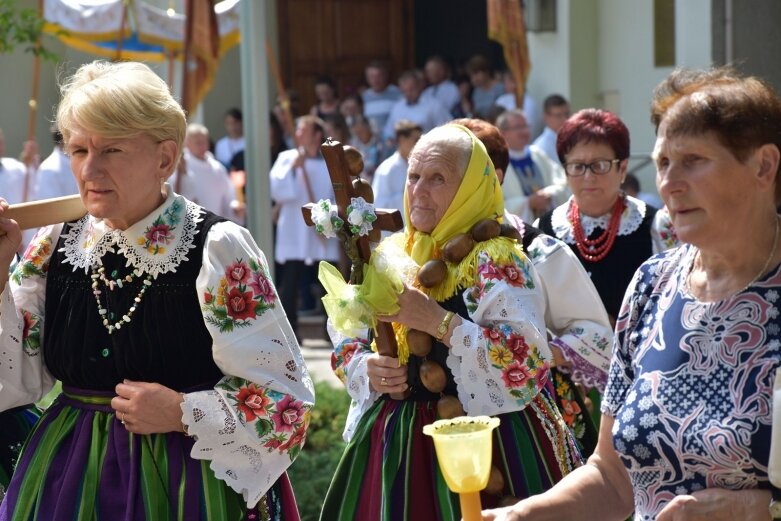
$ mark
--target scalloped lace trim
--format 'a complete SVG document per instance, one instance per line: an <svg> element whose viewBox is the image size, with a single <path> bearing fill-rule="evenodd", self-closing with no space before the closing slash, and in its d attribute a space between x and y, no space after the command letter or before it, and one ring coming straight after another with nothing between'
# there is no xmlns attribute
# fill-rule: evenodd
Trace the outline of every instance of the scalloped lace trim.
<svg viewBox="0 0 781 521"><path fill-rule="evenodd" d="M209 460L209 466L217 478L227 483L233 490L242 495L248 506L253 507L271 487L287 465L279 460L283 457L258 450L257 443L246 431L246 427L237 420L221 393L215 390L187 394L181 405L183 413L182 423L186 426L190 436L196 439L190 454L194 458L200 460ZM216 424L221 429L213 429Z"/></svg>
<svg viewBox="0 0 781 521"><path fill-rule="evenodd" d="M647 207L644 202L630 196L625 197L627 206L622 215L619 225L618 235L623 236L631 234L639 228L646 214ZM574 200L574 195L566 203L559 206L553 211L551 218L551 225L557 237L569 244L575 244L572 224L567 217L570 206ZM612 211L599 217L591 217L581 214L581 221L586 237L590 236L596 228L607 229L611 218Z"/></svg>
<svg viewBox="0 0 781 521"><path fill-rule="evenodd" d="M139 269L155 278L159 275L176 271L177 267L188 259L189 250L195 248L194 239L197 232L197 224L202 221L204 209L180 196L176 196L169 190L169 196L165 202L147 217L125 230L110 229L103 220L87 215L73 225L64 238L64 246L59 251L63 252L65 257L64 262L86 271L102 264L102 257L109 251L119 253L125 257L129 266ZM165 219L180 226L172 226L170 232L173 236L166 243L165 248L161 251L144 244L144 239L153 227Z"/></svg>

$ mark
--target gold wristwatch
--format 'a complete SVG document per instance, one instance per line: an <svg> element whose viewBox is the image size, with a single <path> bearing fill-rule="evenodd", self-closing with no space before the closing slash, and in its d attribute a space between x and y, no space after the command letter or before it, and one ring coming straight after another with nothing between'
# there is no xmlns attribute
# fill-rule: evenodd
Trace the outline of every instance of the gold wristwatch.
<svg viewBox="0 0 781 521"><path fill-rule="evenodd" d="M455 315L455 313L449 310L442 321L437 328L436 339L441 342L445 335L447 334L449 327L451 321Z"/></svg>
<svg viewBox="0 0 781 521"><path fill-rule="evenodd" d="M773 520L777 520L781 521L781 490L774 487L770 489L772 494L769 506L769 512Z"/></svg>

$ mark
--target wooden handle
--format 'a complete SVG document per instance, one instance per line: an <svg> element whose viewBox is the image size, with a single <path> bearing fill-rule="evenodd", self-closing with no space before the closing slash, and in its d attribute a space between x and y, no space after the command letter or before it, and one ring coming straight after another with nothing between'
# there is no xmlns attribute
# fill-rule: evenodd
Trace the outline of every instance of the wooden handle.
<svg viewBox="0 0 781 521"><path fill-rule="evenodd" d="M2 214L2 216L16 221L22 230L38 228L47 225L76 220L84 216L87 211L79 195L73 195L11 205Z"/></svg>

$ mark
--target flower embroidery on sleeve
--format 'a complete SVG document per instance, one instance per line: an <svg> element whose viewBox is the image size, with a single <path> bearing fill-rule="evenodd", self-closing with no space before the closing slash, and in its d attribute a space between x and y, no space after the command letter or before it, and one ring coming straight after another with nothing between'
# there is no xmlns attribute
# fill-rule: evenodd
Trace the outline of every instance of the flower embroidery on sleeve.
<svg viewBox="0 0 781 521"><path fill-rule="evenodd" d="M238 327L245 327L250 325L252 321L269 309L274 307L277 296L265 268L258 259L250 259L246 262L242 259L238 259L227 267L216 289L209 287L204 294L204 302L202 309L206 312L205 317L207 322L219 328L220 332L229 332Z"/></svg>
<svg viewBox="0 0 781 521"><path fill-rule="evenodd" d="M41 322L39 316L26 310L22 310L23 320L24 318L23 341L23 350L27 355L32 357L38 355L41 343Z"/></svg>
<svg viewBox="0 0 781 521"><path fill-rule="evenodd" d="M347 373L346 368L349 363L357 351L368 345L368 339L348 339L334 347L334 351L331 357L331 365L334 372L339 379L346 384Z"/></svg>
<svg viewBox="0 0 781 521"><path fill-rule="evenodd" d="M294 459L303 446L310 417L310 406L286 394L260 387L244 379L236 377L229 377L220 382L216 387L226 391L228 397L237 407L239 419L246 425L253 427L263 445L269 452L276 451L287 454Z"/></svg>
<svg viewBox="0 0 781 521"><path fill-rule="evenodd" d="M16 266L13 272L12 278L15 283L21 284L22 280L35 276L43 277L48 270L49 264L50 254L52 250L52 239L48 235L35 242L33 242L28 246L22 259Z"/></svg>
<svg viewBox="0 0 781 521"><path fill-rule="evenodd" d="M489 360L492 366L500 370L503 382L508 390L509 394L525 402L532 399L547 380L548 365L541 357L536 345L527 343L526 338L516 332L507 324L503 324L494 328L483 328L483 335L488 343L487 351Z"/></svg>
<svg viewBox="0 0 781 521"><path fill-rule="evenodd" d="M477 279L474 286L466 295L467 311L474 314L482 297L487 293L499 282L505 280L510 286L531 289L535 287L529 268L528 262L517 255L513 255L513 262L502 265L497 265L484 253L480 255Z"/></svg>

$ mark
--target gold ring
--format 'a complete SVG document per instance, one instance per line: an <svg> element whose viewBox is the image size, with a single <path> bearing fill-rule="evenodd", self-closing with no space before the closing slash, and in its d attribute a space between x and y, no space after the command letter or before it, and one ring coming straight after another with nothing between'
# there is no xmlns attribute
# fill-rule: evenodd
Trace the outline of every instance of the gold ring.
<svg viewBox="0 0 781 521"><path fill-rule="evenodd" d="M382 377L381 380L381 385L386 386L388 385L386 377Z"/></svg>

